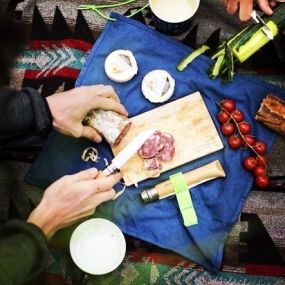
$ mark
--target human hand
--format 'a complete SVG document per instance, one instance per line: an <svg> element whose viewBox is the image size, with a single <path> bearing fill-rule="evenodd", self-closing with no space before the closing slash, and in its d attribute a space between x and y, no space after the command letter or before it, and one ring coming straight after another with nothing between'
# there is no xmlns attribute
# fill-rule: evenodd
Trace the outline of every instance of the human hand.
<svg viewBox="0 0 285 285"><path fill-rule="evenodd" d="M106 177L101 173L98 174L97 168L91 168L72 175L67 175L58 180L46 189L43 198L39 204L30 215L27 221L36 225L44 232L48 239L58 230L94 213L97 206L103 202L110 200L115 196L115 192L112 187L122 178L122 174L119 173Z"/></svg>
<svg viewBox="0 0 285 285"><path fill-rule="evenodd" d="M55 94L46 98L53 117L53 127L63 134L75 137L84 137L93 141L98 142L102 140L101 136L91 127L82 125L82 121L86 115L90 110L98 108L107 110L111 110L121 114L127 116L128 114L124 106L120 104L120 100L112 87L108 85L96 85L92 86L83 86L64 92Z"/></svg>
<svg viewBox="0 0 285 285"><path fill-rule="evenodd" d="M253 10L253 0L223 0L225 6L226 6L228 14L235 14L239 9L239 17L241 21L247 21L251 18L251 14ZM272 15L273 13L272 7L276 6L276 2L285 2L285 0L274 1L266 0L257 0L257 3L259 7L264 13L268 15Z"/></svg>

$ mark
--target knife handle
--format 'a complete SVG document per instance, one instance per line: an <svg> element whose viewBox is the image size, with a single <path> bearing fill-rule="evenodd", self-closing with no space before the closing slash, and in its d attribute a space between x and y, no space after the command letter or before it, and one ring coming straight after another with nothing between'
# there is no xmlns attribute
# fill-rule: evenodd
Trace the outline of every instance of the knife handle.
<svg viewBox="0 0 285 285"><path fill-rule="evenodd" d="M210 180L220 177L225 177L225 173L219 161L216 160L212 162L199 168L193 170L183 174L188 187L190 188ZM141 196L144 202L149 202L153 201L157 199L162 199L170 196L175 194L173 186L170 180L168 180L156 185L154 188L141 192Z"/></svg>

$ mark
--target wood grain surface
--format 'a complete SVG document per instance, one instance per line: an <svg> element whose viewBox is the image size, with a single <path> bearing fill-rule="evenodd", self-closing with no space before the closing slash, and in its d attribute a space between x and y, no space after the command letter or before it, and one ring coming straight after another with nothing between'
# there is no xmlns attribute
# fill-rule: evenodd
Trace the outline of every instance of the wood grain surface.
<svg viewBox="0 0 285 285"><path fill-rule="evenodd" d="M143 131L149 129L153 129L172 134L175 140L175 155L172 161L166 162L161 162L162 166L161 172L164 172L206 155L214 152L223 148L223 145L200 93L196 92L182 98L151 110L132 118L131 117L132 125L130 130L119 146L112 148L114 155L118 154L133 138ZM123 178L127 186L137 183L151 177L151 173L145 170L143 164L143 159L135 154L124 166L121 170L123 174Z"/></svg>

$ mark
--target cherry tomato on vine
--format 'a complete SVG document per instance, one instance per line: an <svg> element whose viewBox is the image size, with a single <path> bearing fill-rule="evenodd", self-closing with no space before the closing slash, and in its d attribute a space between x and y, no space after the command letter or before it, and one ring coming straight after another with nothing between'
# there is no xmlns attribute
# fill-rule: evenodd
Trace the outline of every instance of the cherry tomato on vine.
<svg viewBox="0 0 285 285"><path fill-rule="evenodd" d="M256 177L262 175L266 175L266 170L264 165L257 165L255 169L254 170L254 174Z"/></svg>
<svg viewBox="0 0 285 285"><path fill-rule="evenodd" d="M266 145L263 141L259 140L257 140L254 144L254 146L253 147L256 152L260 155L261 155L265 154L266 150Z"/></svg>
<svg viewBox="0 0 285 285"><path fill-rule="evenodd" d="M231 99L225 99L221 101L221 105L224 109L230 113L235 109L235 101Z"/></svg>
<svg viewBox="0 0 285 285"><path fill-rule="evenodd" d="M238 123L242 122L244 118L244 116L243 112L237 109L235 109L231 114L233 119Z"/></svg>
<svg viewBox="0 0 285 285"><path fill-rule="evenodd" d="M230 120L230 115L226 112L222 110L221 110L219 114L218 115L218 120L222 123L224 123L228 122L229 118Z"/></svg>
<svg viewBox="0 0 285 285"><path fill-rule="evenodd" d="M246 135L244 135L241 144L242 142L242 146L245 147L247 145L253 146L255 142L255 139L252 135L248 134Z"/></svg>
<svg viewBox="0 0 285 285"><path fill-rule="evenodd" d="M231 135L228 139L228 142L230 146L232 149L236 149L240 147L241 145L241 139L240 137L235 135Z"/></svg>
<svg viewBox="0 0 285 285"><path fill-rule="evenodd" d="M269 184L269 178L265 175L260 175L256 177L255 181L256 185L258 185L260 187L264 188L268 186Z"/></svg>
<svg viewBox="0 0 285 285"><path fill-rule="evenodd" d="M238 124L240 132L244 135L247 134L249 134L251 130L251 127L249 123L245 121L244 121L242 122L241 122Z"/></svg>
<svg viewBox="0 0 285 285"><path fill-rule="evenodd" d="M229 136L233 134L235 129L234 124L229 122L227 123L223 123L221 129L222 133L226 136Z"/></svg>
<svg viewBox="0 0 285 285"><path fill-rule="evenodd" d="M249 171L253 171L255 169L256 165L256 158L251 156L249 156L245 158L243 162L243 165L245 169Z"/></svg>
<svg viewBox="0 0 285 285"><path fill-rule="evenodd" d="M263 166L267 165L269 160L267 156L262 155L258 155L256 160L256 164L259 165L263 165Z"/></svg>

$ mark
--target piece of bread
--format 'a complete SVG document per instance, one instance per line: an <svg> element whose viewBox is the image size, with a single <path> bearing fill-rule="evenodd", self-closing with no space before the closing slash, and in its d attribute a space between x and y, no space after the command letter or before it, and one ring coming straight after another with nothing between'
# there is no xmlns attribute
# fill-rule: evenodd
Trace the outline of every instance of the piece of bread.
<svg viewBox="0 0 285 285"><path fill-rule="evenodd" d="M269 94L264 98L258 111L255 118L258 121L262 122L264 125L280 134L280 135L285 136L285 101L273 94Z"/></svg>
<svg viewBox="0 0 285 285"><path fill-rule="evenodd" d="M127 133L131 125L131 121L127 117L110 110L105 110L97 109L89 112L83 121L83 124L93 127L100 135L102 135L111 146L115 146L118 145Z"/></svg>

